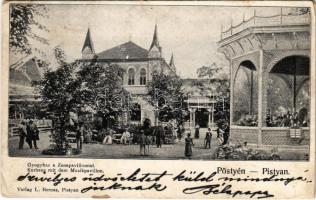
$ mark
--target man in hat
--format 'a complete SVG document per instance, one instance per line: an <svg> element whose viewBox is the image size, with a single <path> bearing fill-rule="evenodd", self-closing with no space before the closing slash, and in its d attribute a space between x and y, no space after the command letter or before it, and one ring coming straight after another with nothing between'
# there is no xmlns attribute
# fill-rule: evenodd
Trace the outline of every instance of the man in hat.
<svg viewBox="0 0 316 200"><path fill-rule="evenodd" d="M26 130L27 128L27 135L26 139L31 149L32 147L33 149L33 145L34 143L34 148L37 149L38 149L37 145L36 140L39 140L39 131L36 125L33 121L32 119L31 119L28 124Z"/></svg>
<svg viewBox="0 0 316 200"><path fill-rule="evenodd" d="M155 130L155 133L154 133L156 137L156 142L157 148L161 148L162 139L164 138L165 134L164 128L163 128L161 123L159 120L158 125Z"/></svg>
<svg viewBox="0 0 316 200"><path fill-rule="evenodd" d="M22 122L18 125L19 131L19 135L20 139L19 144L19 149L23 149L25 137L27 136L26 123L23 119Z"/></svg>

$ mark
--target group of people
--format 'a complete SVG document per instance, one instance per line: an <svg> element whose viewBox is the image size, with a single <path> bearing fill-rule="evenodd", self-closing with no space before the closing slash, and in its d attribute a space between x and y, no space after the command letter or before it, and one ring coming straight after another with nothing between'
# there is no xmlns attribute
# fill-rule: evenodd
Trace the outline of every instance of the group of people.
<svg viewBox="0 0 316 200"><path fill-rule="evenodd" d="M242 117L241 118L237 123L237 125L242 126L257 126L258 122L257 115L244 115L246 116Z"/></svg>
<svg viewBox="0 0 316 200"><path fill-rule="evenodd" d="M288 111L286 114L282 115L273 115L272 117L269 111L266 117L266 125L269 127L289 127L293 128L306 127L308 126L307 113L307 111L304 112L302 109L301 112L294 112Z"/></svg>
<svg viewBox="0 0 316 200"><path fill-rule="evenodd" d="M191 159L193 152L193 148L194 144L192 140L200 138L200 127L198 124L195 126L194 139L191 137L191 130L185 128L180 124L177 129L173 129L172 125L163 126L162 122L158 122L158 126L152 127L151 126L150 120L144 120L143 124L140 129L138 134L136 135L137 141L139 145L139 151L140 155L145 156L149 155L150 146L155 146L159 149L165 141L166 131L171 130L174 137L180 142L184 134L185 135L184 144L185 146L184 151L185 157ZM220 143L220 145L225 145L228 143L229 135L229 127L227 123L217 125L219 126L216 129L208 128L205 135L204 142L204 149L211 149L211 143L214 131L217 135L217 139ZM109 129L102 129L101 133L104 135L104 140L103 138L102 144L112 144L114 140L119 140L119 144L129 144L134 143L135 135L131 133L129 128L126 128L122 134L116 134L113 130L108 128ZM87 134L87 131L83 122L76 125L77 135L76 134L77 144L77 148L82 150L82 144ZM89 132L91 136L93 134L90 130ZM117 138L116 136L121 137Z"/></svg>
<svg viewBox="0 0 316 200"><path fill-rule="evenodd" d="M216 127L217 138L220 143L220 145L226 145L228 144L229 136L230 136L228 123L222 123L224 124L219 124L217 128ZM193 154L193 150L192 150L194 145L193 140L193 138L191 138L191 133L189 132L188 131L187 136L185 139L185 157L191 159L191 158ZM204 148L207 149L211 149L211 144L213 133L213 131L216 131L209 128L208 128L205 135L204 142ZM195 135L194 133L195 139L197 139L199 138L200 129L199 125L196 125L195 130Z"/></svg>
<svg viewBox="0 0 316 200"><path fill-rule="evenodd" d="M268 111L265 120L267 128L268 127L290 127L292 128L307 127L309 122L308 119L308 112L307 108L303 107L303 108L299 109L299 111L291 111L291 109L285 110L283 107L282 111L283 110L282 112L278 111L275 111L273 115L269 109ZM244 115L237 121L237 125L242 126L257 126L258 122L257 115Z"/></svg>
<svg viewBox="0 0 316 200"><path fill-rule="evenodd" d="M143 125L139 139L140 151L140 155L145 155L145 156L149 154L150 145L156 145L157 148L161 148L162 146L163 141L165 137L165 130L160 121L158 124L158 126L154 127L154 129L151 128L150 121L146 120L145 120Z"/></svg>
<svg viewBox="0 0 316 200"><path fill-rule="evenodd" d="M34 147L36 149L38 149L37 142L38 139L39 141L39 131L37 127L37 126L32 119L28 121L24 120L20 121L22 122L18 125L19 138L20 136L19 145L19 149L23 149L25 140L29 146L30 150L31 149Z"/></svg>
<svg viewBox="0 0 316 200"><path fill-rule="evenodd" d="M113 144L114 139L115 140L118 140L120 144L124 144L124 145L133 143L132 142L133 135L129 130L129 128L126 128L122 134L118 134L119 138L118 139L116 138L115 137L116 134L115 133L113 130L108 128L109 129L103 129L102 131L105 136L102 142L102 144Z"/></svg>

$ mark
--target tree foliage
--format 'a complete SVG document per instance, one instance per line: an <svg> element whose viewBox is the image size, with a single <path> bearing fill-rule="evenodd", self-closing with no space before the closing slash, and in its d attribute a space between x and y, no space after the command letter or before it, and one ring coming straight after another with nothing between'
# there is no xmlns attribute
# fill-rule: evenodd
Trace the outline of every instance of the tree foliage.
<svg viewBox="0 0 316 200"><path fill-rule="evenodd" d="M201 95L206 95L206 96L210 95L214 98L215 98L217 102L215 105L215 115L217 119L224 120L228 120L229 118L229 107L230 103L229 99L230 95L230 82L228 74L224 73L223 67L219 66L215 63L213 63L209 66L203 66L197 69L197 73L199 78L201 78L202 79L195 81L195 85L199 88Z"/></svg>
<svg viewBox="0 0 316 200"><path fill-rule="evenodd" d="M106 64L99 63L95 61L80 63L80 69L77 74L78 74L78 81L80 84L80 98L83 106L83 110L89 110L98 114L104 117L108 117L113 116L127 108L129 101L129 97L127 92L123 89L122 84L122 77L123 71L118 65Z"/></svg>
<svg viewBox="0 0 316 200"><path fill-rule="evenodd" d="M203 66L197 69L197 73L199 78L206 78L210 79L214 78L215 75L221 70L222 70L222 67L217 66L217 64L216 63L212 63L212 65L208 66Z"/></svg>
<svg viewBox="0 0 316 200"><path fill-rule="evenodd" d="M56 143L58 148L64 148L66 140L66 132L70 127L69 112L76 112L80 107L81 102L79 96L79 86L80 86L75 73L77 66L75 63L71 63L71 64L63 62L63 57L60 56L60 54L56 54L56 59L59 60L60 65L58 67L55 71L48 70L44 73L44 77L39 81L33 83L38 90L41 96L42 100L41 104L45 107L47 112L51 114L53 118L56 123L54 128L55 130L54 139ZM61 48L57 51L63 51Z"/></svg>
<svg viewBox="0 0 316 200"><path fill-rule="evenodd" d="M60 47L54 48L56 60L57 58L59 65L55 71L47 70L44 75L43 79L35 84L42 98L42 104L46 107L47 111L53 115L58 120L57 134L55 134L59 148L63 148L66 140L65 136L66 130L70 130L74 127L70 123L71 113L83 114L86 113L93 113L106 118L115 115L124 109L128 98L126 91L122 87L122 70L116 65L105 65L94 61L90 62L82 62L66 63L66 57L65 53Z"/></svg>
<svg viewBox="0 0 316 200"><path fill-rule="evenodd" d="M147 85L148 92L149 96L148 100L153 107L159 112L159 119L166 121L173 119L177 120L180 124L183 118L183 105L184 95L182 89L182 82L179 77L162 73L154 72L152 75L152 79Z"/></svg>
<svg viewBox="0 0 316 200"><path fill-rule="evenodd" d="M47 39L38 35L38 34L34 33L34 29L45 31L48 31L47 27L38 22L37 17L47 17L46 12L47 14L47 7L43 5L35 4L13 4L10 8L10 28L9 45L11 50L15 52L27 54L31 54L33 49L30 45L30 39L33 39L42 43L48 44Z"/></svg>

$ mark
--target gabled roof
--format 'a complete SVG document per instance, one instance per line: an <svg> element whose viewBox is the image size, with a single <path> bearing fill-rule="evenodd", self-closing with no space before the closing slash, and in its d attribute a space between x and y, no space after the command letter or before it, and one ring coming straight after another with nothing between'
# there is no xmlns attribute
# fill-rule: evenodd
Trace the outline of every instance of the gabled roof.
<svg viewBox="0 0 316 200"><path fill-rule="evenodd" d="M94 48L93 43L91 37L90 30L88 27L88 29L85 40L84 44L82 48L82 53L87 46L92 52L93 54L94 52Z"/></svg>
<svg viewBox="0 0 316 200"><path fill-rule="evenodd" d="M109 49L97 54L97 59L134 59L147 58L148 56L148 50L145 49L139 46L131 41L125 43Z"/></svg>
<svg viewBox="0 0 316 200"><path fill-rule="evenodd" d="M10 69L17 69L17 70L23 66L24 64L30 60L36 58L32 55L29 55L25 56L21 59L20 59L16 62L10 65Z"/></svg>
<svg viewBox="0 0 316 200"><path fill-rule="evenodd" d="M10 81L12 82L16 82L23 85L25 84L27 85L31 84L32 81L38 81L42 79L44 73L43 69L39 67L38 63L36 63L40 60L36 57L35 56L31 57L26 57L15 63L10 66Z"/></svg>

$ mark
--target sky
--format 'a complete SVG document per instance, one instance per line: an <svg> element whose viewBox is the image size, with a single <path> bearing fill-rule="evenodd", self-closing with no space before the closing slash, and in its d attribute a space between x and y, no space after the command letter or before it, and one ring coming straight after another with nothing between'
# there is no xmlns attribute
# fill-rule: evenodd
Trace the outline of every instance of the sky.
<svg viewBox="0 0 316 200"><path fill-rule="evenodd" d="M256 15L266 16L276 14L280 12L280 8L261 8L198 6L148 6L126 5L84 5L47 5L48 9L48 18L37 17L38 21L46 25L50 32L33 31L48 39L49 46L44 45L34 42L32 44L47 53L50 60L53 56L52 49L57 46L61 46L64 49L69 62L81 58L81 51L88 27L90 28L92 38L96 53L103 51L126 42L130 40L142 47L148 49L152 40L155 25L157 22L158 28L158 37L163 52L163 56L168 63L173 52L175 63L178 74L183 78L197 78L196 70L203 65L210 65L215 62L229 71L228 62L222 54L217 51L217 43L220 39L221 25L224 30L229 29L231 21L235 24L239 24L242 20L244 15L246 19L252 17L256 8Z"/></svg>

